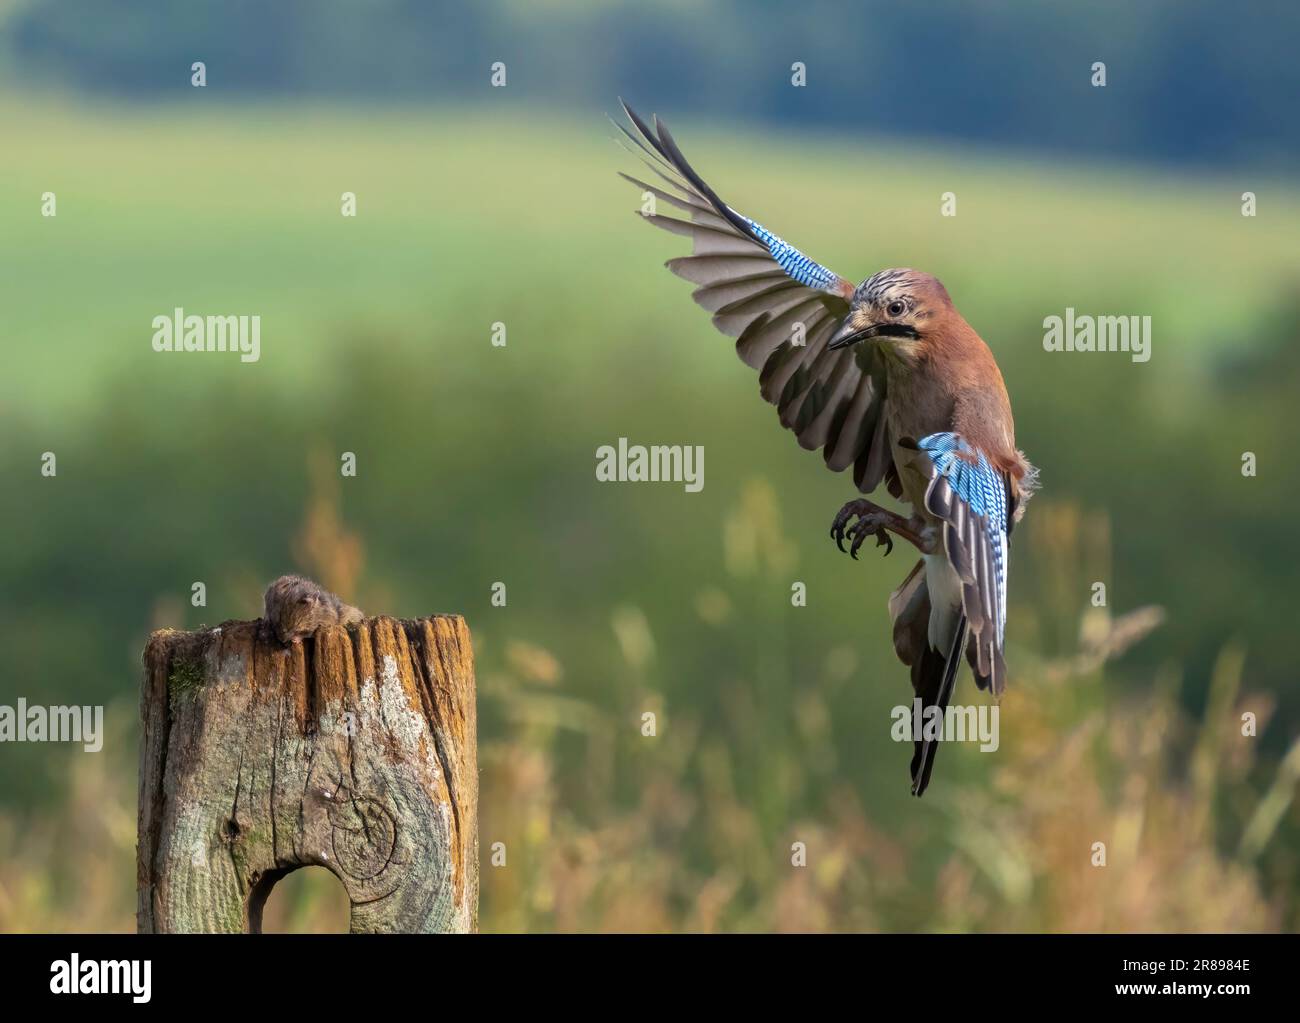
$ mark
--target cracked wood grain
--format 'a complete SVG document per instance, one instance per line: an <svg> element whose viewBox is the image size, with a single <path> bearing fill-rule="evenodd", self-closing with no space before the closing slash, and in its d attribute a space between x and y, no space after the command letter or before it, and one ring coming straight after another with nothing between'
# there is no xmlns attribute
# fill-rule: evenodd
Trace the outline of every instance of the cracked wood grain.
<svg viewBox="0 0 1300 1023"><path fill-rule="evenodd" d="M153 633L144 652L137 858L137 929L142 932L260 932L262 908L275 881L300 866L320 865L334 873L350 896L352 932L469 932L477 929L478 863L475 686L470 634L459 616L434 616L417 620L369 619L350 630L331 626L283 648L257 620L191 632L164 630Z"/></svg>

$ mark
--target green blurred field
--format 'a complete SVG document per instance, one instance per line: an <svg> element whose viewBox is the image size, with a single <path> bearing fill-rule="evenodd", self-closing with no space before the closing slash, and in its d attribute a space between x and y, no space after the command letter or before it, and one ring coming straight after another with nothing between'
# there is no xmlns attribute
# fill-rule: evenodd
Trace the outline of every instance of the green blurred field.
<svg viewBox="0 0 1300 1023"><path fill-rule="evenodd" d="M1290 641L1295 484L1283 468L1296 379L1297 193L1274 182L1172 179L1157 172L1005 161L959 150L906 150L886 141L747 134L667 116L684 151L729 202L849 277L906 264L936 272L999 358L1016 406L1018 439L1045 477L1012 568L1012 692L1003 708L1004 757L946 749L927 800L907 797L907 753L888 740L889 708L910 694L889 644L884 602L911 562L840 556L825 531L850 489L780 431L753 378L661 264L681 247L634 216L639 195L613 172L639 170L606 123L490 108L352 114L288 108L209 109L200 102L150 109L6 106L0 295L7 367L0 376L1 650L15 692L56 702L108 702L117 740L100 756L14 748L0 786L0 929L127 929L132 926L135 708L139 652L150 628L257 616L264 581L291 568L317 573L375 612L463 611L476 637L482 698L483 848L506 840L511 866L483 869L483 929L1187 929L1295 927L1300 826L1281 761L1300 718L1275 706L1298 690ZM1041 318L1072 305L1081 312L1150 314L1156 323L1153 360L1043 353ZM191 312L262 315L262 361L152 352L150 319L178 305ZM595 449L618 440L706 446L706 488L596 484ZM1146 604L1166 608L1167 625L1103 669L1114 619ZM1228 727L1238 700L1274 724L1250 744ZM1087 865L1095 839L1122 851L1105 872ZM1110 611L1083 613L1095 579L1108 581ZM334 468L340 450L358 452L359 477L340 481ZM1241 451L1260 454L1260 477L1241 479ZM810 846L807 872L788 866L794 840ZM643 710L660 713L659 738L639 736ZM1260 217L1240 217L1240 192L1259 193ZM191 581L208 582L208 608L188 606ZM808 583L809 607L790 607L791 581ZM38 458L56 451L59 477L41 479ZM358 194L359 217L339 216L341 192ZM43 191L58 193L58 218L38 215ZM495 580L509 585L508 608L488 606ZM940 194L952 190L959 216L939 217ZM490 346L492 322L507 324L508 347ZM1252 825L1266 844L1240 846Z"/></svg>

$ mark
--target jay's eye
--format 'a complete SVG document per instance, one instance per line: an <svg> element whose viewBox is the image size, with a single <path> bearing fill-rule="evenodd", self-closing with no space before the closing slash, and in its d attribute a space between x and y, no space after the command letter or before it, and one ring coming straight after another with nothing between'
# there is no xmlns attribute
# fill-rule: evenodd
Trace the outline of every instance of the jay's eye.
<svg viewBox="0 0 1300 1023"><path fill-rule="evenodd" d="M887 313L892 317L901 316L905 310L905 304L901 301L894 301L889 304L887 308Z"/></svg>

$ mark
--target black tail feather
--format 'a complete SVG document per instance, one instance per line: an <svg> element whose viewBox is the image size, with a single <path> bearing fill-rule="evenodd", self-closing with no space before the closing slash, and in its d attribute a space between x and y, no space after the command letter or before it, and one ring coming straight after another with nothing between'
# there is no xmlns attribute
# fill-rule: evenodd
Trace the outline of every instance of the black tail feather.
<svg viewBox="0 0 1300 1023"><path fill-rule="evenodd" d="M917 695L921 697L923 713L929 706L937 705L942 713L948 706L955 684L956 671L960 663L967 630L967 620L964 614L959 617L952 641L945 657L926 643L922 656L913 665L913 686ZM915 739L911 765L912 795L922 796L928 786L937 750L937 741Z"/></svg>

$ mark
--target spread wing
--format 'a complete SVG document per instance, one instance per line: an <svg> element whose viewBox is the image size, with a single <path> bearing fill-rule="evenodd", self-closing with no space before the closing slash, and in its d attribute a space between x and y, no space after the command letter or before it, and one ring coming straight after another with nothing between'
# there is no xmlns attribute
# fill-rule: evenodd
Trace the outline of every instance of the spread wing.
<svg viewBox="0 0 1300 1023"><path fill-rule="evenodd" d="M935 433L918 441L916 447L927 455L930 478L924 497L927 510L942 521L945 552L963 587L963 609L971 631L966 653L981 689L991 686L994 695L1002 693L1005 683L1004 641L1008 568L1009 508L1009 482L1005 474L992 467L985 455L956 433ZM917 459L919 466L926 466L927 459Z"/></svg>
<svg viewBox="0 0 1300 1023"><path fill-rule="evenodd" d="M848 312L853 285L723 202L687 163L665 125L653 116L649 125L623 103L631 128L617 125L656 176L669 189L621 174L655 199L655 211L642 214L651 224L692 240L691 255L667 261L669 270L696 285L694 300L713 314L713 323L722 333L735 338L740 359L760 373L760 394L777 407L781 424L792 431L806 450L822 449L826 465L836 472L853 466L855 484L864 494L873 491L888 472L896 486L884 415L885 375L874 346L860 345L836 351L826 350L827 341ZM661 203L686 215L687 220L658 212Z"/></svg>

